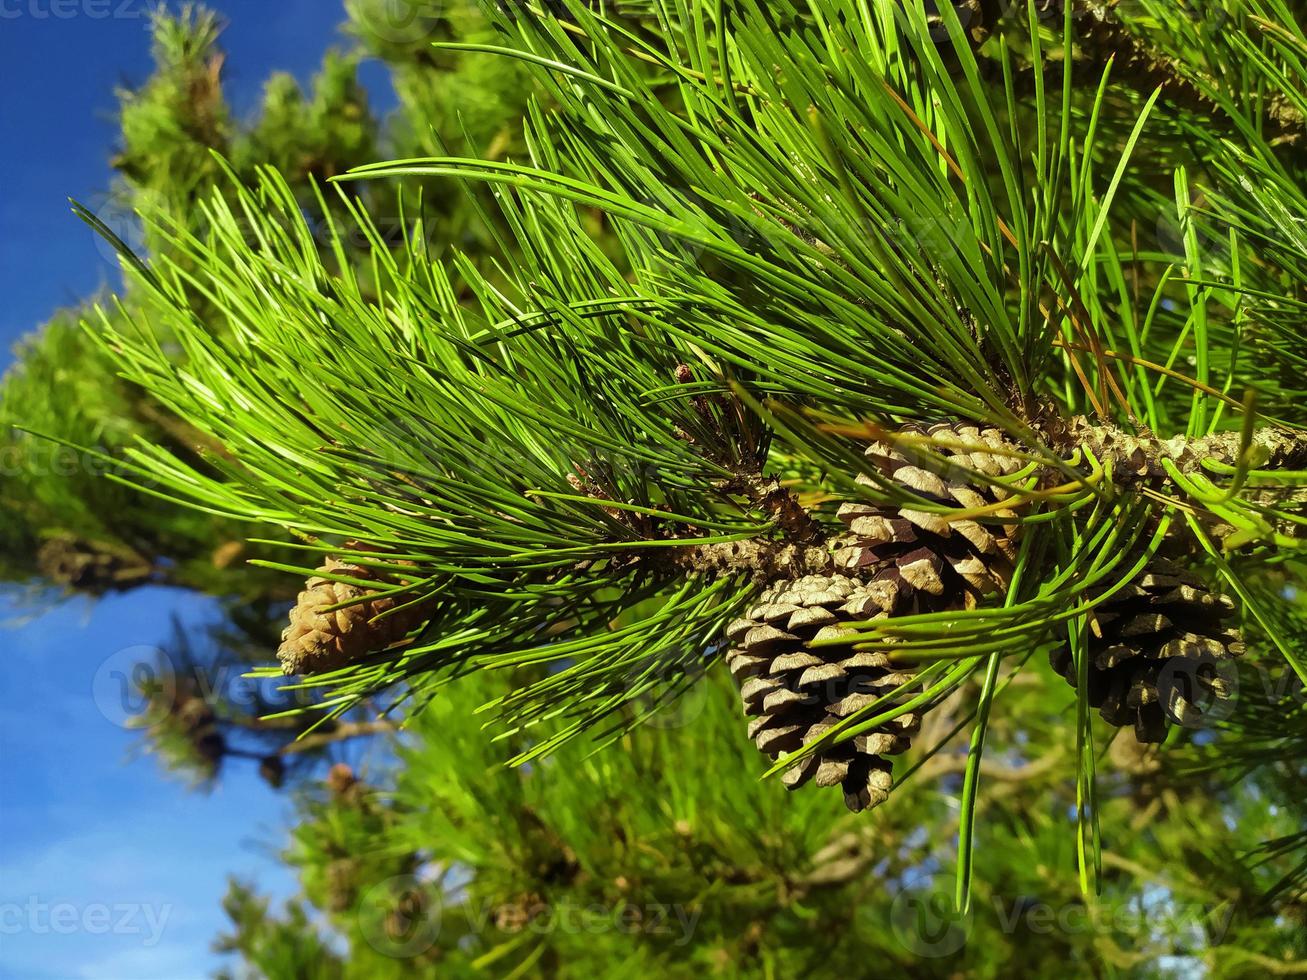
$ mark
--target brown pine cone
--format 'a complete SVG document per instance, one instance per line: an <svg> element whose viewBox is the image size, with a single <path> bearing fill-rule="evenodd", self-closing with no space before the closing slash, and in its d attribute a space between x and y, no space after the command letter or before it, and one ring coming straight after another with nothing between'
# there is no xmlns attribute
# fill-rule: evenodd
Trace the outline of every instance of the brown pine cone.
<svg viewBox="0 0 1307 980"><path fill-rule="evenodd" d="M115 590L125 590L149 581L155 573L150 562L128 549L118 548L68 536L57 536L44 541L36 554L36 565L41 576L52 583L98 595Z"/></svg>
<svg viewBox="0 0 1307 980"><path fill-rule="evenodd" d="M1171 724L1197 725L1213 708L1233 697L1233 661L1245 651L1239 630L1229 623L1235 608L1230 597L1209 590L1200 578L1180 564L1160 556L1153 559L1133 582L1094 610L1099 632L1090 631L1087 638L1089 701L1110 725L1132 725L1139 743L1164 741ZM1076 670L1069 646L1051 652L1050 663L1071 685L1076 685Z"/></svg>
<svg viewBox="0 0 1307 980"><path fill-rule="evenodd" d="M380 589L389 584L374 570L332 557L318 571L323 575L310 578L290 614L290 623L283 632L277 655L287 675L310 675L330 671L399 642L427 619L431 604L424 602L391 612L406 604L409 599L385 596L367 601L356 601L374 591L359 586L331 580L322 576L335 575L377 582ZM352 601L356 604L327 612L323 608Z"/></svg>
<svg viewBox="0 0 1307 980"><path fill-rule="evenodd" d="M961 511L987 510L977 517L930 512L913 507L846 501L837 513L848 529L834 555L835 566L847 574L805 576L776 581L744 617L728 625L727 637L735 646L727 658L751 721L748 734L772 760L812 742L844 718L913 679L913 671L892 665L884 653L837 647L810 647L808 642L847 632L847 623L925 612L970 608L1008 586L1016 556L1019 525L1003 522L1016 514L1003 504L1010 492L986 480L1010 477L1025 465L999 430L963 424L907 427L904 432L945 438L972 448L930 447L944 462L910 459L911 449L874 442L865 453L883 479L933 503ZM811 780L818 785L840 785L850 810L872 808L887 798L892 782L890 756L906 749L919 724L920 714L908 713L883 726L812 755L786 772L782 781L791 789ZM858 482L876 483L864 473Z"/></svg>
<svg viewBox="0 0 1307 980"><path fill-rule="evenodd" d="M258 770L259 776L272 788L276 789L281 787L285 776L285 764L281 756L277 754L270 754L260 759Z"/></svg>
<svg viewBox="0 0 1307 980"><path fill-rule="evenodd" d="M752 718L747 732L764 754L774 760L811 742L845 718L912 679L912 674L894 669L883 653L853 651L847 647L808 647L809 641L837 636L846 631L839 623L873 618L884 613L880 590L842 575L815 575L782 582L764 592L748 614L727 626L727 637L736 645L726 660L740 688L745 714ZM847 808L855 812L876 806L887 798L892 784L892 763L884 757L905 751L920 722L918 714L903 714L881 728L831 746L792 766L781 778L786 787L793 790L811 780L818 786L841 786Z"/></svg>

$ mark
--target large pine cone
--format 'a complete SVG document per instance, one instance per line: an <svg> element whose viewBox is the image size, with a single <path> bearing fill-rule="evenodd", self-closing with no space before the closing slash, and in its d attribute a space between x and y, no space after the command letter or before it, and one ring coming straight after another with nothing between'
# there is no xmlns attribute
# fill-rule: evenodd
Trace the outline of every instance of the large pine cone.
<svg viewBox="0 0 1307 980"><path fill-rule="evenodd" d="M835 556L836 566L848 574L870 579L885 591L885 611L891 615L975 607L981 598L1003 590L1009 581L1016 556L1018 525L1001 523L1015 513L1002 507L990 511L980 520L922 511L910 507L896 508L846 501L837 512L850 534ZM873 443L865 453L883 477L935 503L967 510L1001 504L1010 494L1005 488L984 482L977 474L998 479L1010 476L1025 465L1020 459L1006 454L1017 449L997 429L961 424L932 426L927 434L997 451L931 448L949 464L941 474L914 464L904 451L883 443ZM863 473L857 480L868 486L875 482ZM920 428L909 426L904 432L923 433Z"/></svg>
<svg viewBox="0 0 1307 980"><path fill-rule="evenodd" d="M1087 637L1089 702L1109 724L1118 726L1133 725L1138 742L1162 742L1171 723L1195 727L1207 714L1234 695L1232 661L1245 651L1239 630L1229 624L1235 607L1230 597L1208 590L1202 579L1171 559L1155 557L1134 582L1095 609L1098 631L1090 630ZM1074 687L1077 678L1070 647L1062 647L1049 655L1053 667Z"/></svg>
<svg viewBox="0 0 1307 980"><path fill-rule="evenodd" d="M846 632L841 624L915 613L969 608L1007 587L1016 556L1018 525L1003 522L1016 514L1001 505L1010 493L985 478L1004 479L1025 466L999 430L961 424L906 428L904 432L945 438L975 449L931 447L944 461L916 465L905 450L877 441L865 453L883 479L929 501L960 510L988 509L981 519L859 502L845 502L837 513L849 530L834 555L835 566L848 574L810 576L780 582L765 592L745 617L730 624L726 635L735 646L727 661L740 686L751 737L772 760L813 741L841 719L913 679L912 671L892 667L885 653L852 651L846 647L808 648L807 642ZM787 771L782 779L791 790L811 780L820 785L842 785L848 807L856 812L885 800L892 785L890 755L904 751L919 724L919 715L910 712L877 731L865 733L807 758ZM876 483L864 473L858 482Z"/></svg>
<svg viewBox="0 0 1307 980"><path fill-rule="evenodd" d="M328 612L322 609L372 594L372 590L318 576L309 579L290 615L290 623L283 632L277 655L286 675L313 674L329 671L399 642L428 618L430 611L428 602L402 607L408 601L384 596ZM379 589L388 585L375 570L329 557L319 573L378 582Z"/></svg>
<svg viewBox="0 0 1307 980"><path fill-rule="evenodd" d="M895 670L884 653L856 652L845 647L808 649L808 641L842 635L841 622L864 620L884 613L883 590L841 575L816 575L783 582L763 593L748 615L729 624L726 635L736 646L727 656L728 665L740 686L745 713L753 718L748 731L760 750L774 760L814 740L839 721L912 679L912 673ZM877 731L864 733L811 756L787 770L781 780L792 790L811 780L820 786L841 785L846 805L854 812L876 806L887 798L892 784L890 755L905 751L919 724L919 715L904 714Z"/></svg>

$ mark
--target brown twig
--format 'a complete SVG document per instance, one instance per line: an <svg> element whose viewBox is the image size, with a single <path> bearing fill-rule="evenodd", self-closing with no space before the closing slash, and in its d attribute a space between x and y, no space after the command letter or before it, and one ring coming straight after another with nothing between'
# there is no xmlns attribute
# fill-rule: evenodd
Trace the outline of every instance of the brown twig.
<svg viewBox="0 0 1307 980"><path fill-rule="evenodd" d="M394 723L382 720L359 722L339 722L331 731L310 733L283 746L278 752L284 756L312 751L344 740L375 735L392 734L398 730Z"/></svg>

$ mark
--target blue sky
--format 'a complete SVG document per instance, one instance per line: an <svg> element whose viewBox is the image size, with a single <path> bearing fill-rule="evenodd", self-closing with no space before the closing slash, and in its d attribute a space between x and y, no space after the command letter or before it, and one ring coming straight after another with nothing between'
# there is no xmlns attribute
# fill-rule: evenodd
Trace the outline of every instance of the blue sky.
<svg viewBox="0 0 1307 980"><path fill-rule="evenodd" d="M266 891L287 896L295 884L267 852L283 838L290 805L264 785L249 767L235 767L211 794L196 794L165 777L106 699L103 667L123 659L128 648L166 643L173 613L194 624L215 615L208 600L165 589L147 589L93 603L73 600L38 612L18 596L0 595L3 690L0 694L0 978L180 979L209 975L219 962L208 946L226 923L219 904L229 872L257 878ZM0 370L9 364L12 341L40 324L52 311L116 283L116 271L90 231L69 213L67 197L93 202L109 185L108 161L116 139L114 87L144 81L150 69L146 0L0 0L0 347ZM327 47L339 42L340 0L209 0L229 21L225 34L227 94L238 114L249 114L269 71L282 68L307 81Z"/></svg>
<svg viewBox="0 0 1307 980"><path fill-rule="evenodd" d="M4 149L0 157L0 275L5 297L0 306L0 340L7 354L12 340L46 318L53 308L74 303L117 279L111 260L87 227L69 213L67 198L91 202L106 191L110 174L107 163L117 136L115 88L144 81L150 71L148 13L155 0L0 0L0 144ZM245 116L256 106L262 83L272 70L289 70L304 81L313 76L324 50L342 39L337 27L344 19L342 0L212 0L206 5L226 16L228 26L223 36L227 90L235 112Z"/></svg>
<svg viewBox="0 0 1307 980"><path fill-rule="evenodd" d="M12 601L0 607L0 618L11 621L5 633L5 692L0 701L0 799L4 799L0 833L0 976L20 978L181 978L205 976L217 962L207 948L224 921L219 904L228 872L254 878L274 894L289 895L295 884L267 853L283 836L289 802L269 790L248 767L232 766L211 794L188 791L183 783L164 777L154 758L143 754L140 735L125 728L121 709L101 665L135 657L136 648L157 645L168 632L167 614L174 612L193 624L209 618L213 611L206 600L162 589L148 589L94 603L79 599L32 619Z"/></svg>

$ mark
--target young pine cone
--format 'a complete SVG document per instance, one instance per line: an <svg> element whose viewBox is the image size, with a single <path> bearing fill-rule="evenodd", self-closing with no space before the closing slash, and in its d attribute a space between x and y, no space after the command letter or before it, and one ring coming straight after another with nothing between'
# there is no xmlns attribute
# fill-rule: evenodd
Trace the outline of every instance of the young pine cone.
<svg viewBox="0 0 1307 980"><path fill-rule="evenodd" d="M309 579L290 615L290 623L283 632L277 655L287 675L324 673L359 659L369 653L389 647L403 639L428 618L430 610L428 602L404 607L409 598L384 596L366 601L357 601L374 591L316 575ZM324 575L337 575L356 579L377 581L380 589L388 585L375 570L328 557L327 563L317 570ZM352 605L330 611L323 609L352 601Z"/></svg>

